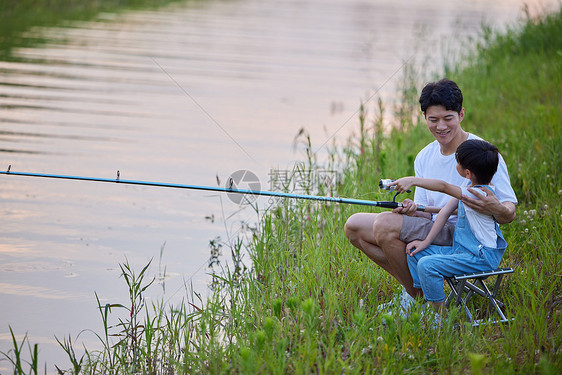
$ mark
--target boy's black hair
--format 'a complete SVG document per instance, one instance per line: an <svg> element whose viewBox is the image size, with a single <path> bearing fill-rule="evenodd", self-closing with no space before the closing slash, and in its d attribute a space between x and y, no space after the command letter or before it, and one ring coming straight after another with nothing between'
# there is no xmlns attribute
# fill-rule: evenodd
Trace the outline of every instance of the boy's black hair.
<svg viewBox="0 0 562 375"><path fill-rule="evenodd" d="M483 140L471 139L460 144L456 151L455 156L457 161L462 167L471 171L475 176L478 184L484 185L489 184L497 170L499 159L499 152L496 146Z"/></svg>
<svg viewBox="0 0 562 375"><path fill-rule="evenodd" d="M431 106L444 106L448 110L453 110L460 114L462 108L463 98L461 90L455 82L446 78L437 81L426 84L422 91L419 100L422 112L425 114L426 110Z"/></svg>

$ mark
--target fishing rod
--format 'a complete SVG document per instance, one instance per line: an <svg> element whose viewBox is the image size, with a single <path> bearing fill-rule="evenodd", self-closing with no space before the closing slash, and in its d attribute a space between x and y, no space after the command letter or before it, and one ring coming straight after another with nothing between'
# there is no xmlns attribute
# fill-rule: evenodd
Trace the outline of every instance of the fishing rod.
<svg viewBox="0 0 562 375"><path fill-rule="evenodd" d="M251 195L313 200L327 202L371 206L394 209L398 207L402 207L402 203L394 201L399 193L395 193L393 201L375 201L333 197L288 193L255 190L239 189L232 187L233 183L232 178L230 178L229 187L224 188L218 187L180 184L120 179L120 172L118 171L115 179L78 176L62 175L38 173L18 172L11 171L11 164L6 171L0 171L0 174L16 176L20 176L44 178L71 180L94 182L116 183L121 184L186 189L210 191ZM417 211L425 211L425 206L419 205Z"/></svg>

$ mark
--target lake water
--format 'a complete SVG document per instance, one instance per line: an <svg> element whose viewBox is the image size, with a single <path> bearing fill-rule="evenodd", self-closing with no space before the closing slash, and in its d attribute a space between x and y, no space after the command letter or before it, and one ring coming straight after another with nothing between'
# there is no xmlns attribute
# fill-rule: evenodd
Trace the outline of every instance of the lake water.
<svg viewBox="0 0 562 375"><path fill-rule="evenodd" d="M429 69L439 70L442 52L455 44L456 36L476 34L483 20L498 28L517 21L523 1L414 1L391 2L380 0L240 0L185 2L150 11L133 11L120 14L101 14L94 22L68 22L56 28L36 28L25 35L29 38L39 35L49 40L39 47L14 47L11 61L0 61L0 169L14 171L115 178L118 169L123 179L217 186L217 175L222 184L237 170L250 170L259 178L261 189L270 190L272 174L290 169L294 161L304 159L302 148L292 149L295 137L303 127L311 136L313 149L322 155L334 139L341 143L358 127L357 112L360 102L380 96L391 102L405 63L429 56ZM190 287L203 295L207 294L209 242L219 237L225 244L223 262L228 263L227 242L245 232L243 222L253 224L257 218L251 207L238 205L219 193L43 179L0 175L0 352L11 349L10 325L20 340L26 332L31 342L40 344L40 363L47 361L49 372L54 371L53 363L70 366L54 338L75 337L83 328L102 332L94 291L103 303L126 303L127 293L118 265L126 260L138 271L153 257L150 276L166 273L165 285L153 285L150 296L177 303ZM95 346L94 335L82 334L78 340ZM0 362L0 372L10 368L6 362ZM267 199L257 204L267 206Z"/></svg>

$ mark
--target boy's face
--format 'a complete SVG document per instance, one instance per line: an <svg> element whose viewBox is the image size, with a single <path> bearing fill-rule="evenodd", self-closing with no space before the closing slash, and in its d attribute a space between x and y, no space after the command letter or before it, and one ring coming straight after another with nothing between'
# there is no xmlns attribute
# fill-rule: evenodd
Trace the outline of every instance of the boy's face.
<svg viewBox="0 0 562 375"><path fill-rule="evenodd" d="M437 141L444 146L448 144L462 135L461 123L464 116L464 107L459 114L458 112L451 110L446 110L444 106L439 105L439 106L429 106L424 114L428 128Z"/></svg>
<svg viewBox="0 0 562 375"><path fill-rule="evenodd" d="M464 168L457 162L457 164L456 169L460 176L464 178L467 178L467 170Z"/></svg>

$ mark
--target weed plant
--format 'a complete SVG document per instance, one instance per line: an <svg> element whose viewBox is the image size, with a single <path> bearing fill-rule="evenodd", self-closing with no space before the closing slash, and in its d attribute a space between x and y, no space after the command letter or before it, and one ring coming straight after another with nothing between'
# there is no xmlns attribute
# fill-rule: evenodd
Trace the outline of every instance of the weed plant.
<svg viewBox="0 0 562 375"><path fill-rule="evenodd" d="M204 302L194 293L181 306L145 305L142 294L151 281L145 281L147 266L137 275L127 264L120 265L131 297L127 304L99 305L104 331L99 337L103 349L96 352L86 350L79 358L70 338L60 341L73 366L58 373L87 374L116 374L233 373L237 374L368 373L524 373L559 374L562 370L562 331L560 327L562 292L562 203L561 154L562 94L562 12L558 12L536 18L528 17L521 26L500 35L485 27L475 49L464 57L459 68L444 72L464 90L466 112L463 127L496 144L506 161L519 202L516 221L502 227L509 245L502 264L516 269L504 284L500 295L514 321L508 324L473 327L453 308L448 322L436 327L423 316L419 305L408 319L395 314L381 313L376 307L390 299L399 289L398 283L348 243L343 232L344 221L354 212L379 212L378 208L284 200L265 212L247 250L253 261L252 268L239 267L214 276L214 294ZM385 103L366 103L361 108L359 132L342 151L333 148L330 168L341 162L343 178L330 194L373 200L390 200L390 195L378 191L378 179L413 175L413 157L433 139L421 121L416 104L421 81L404 84L402 105L391 110L400 125L384 131ZM23 373L28 362L31 374L37 372L36 350L29 344L32 361L22 361L22 344L14 340L14 349L3 355L14 364L14 373ZM315 156L309 153L302 172L315 166ZM245 243L234 242L233 254L240 254ZM480 309L479 315L486 316L486 307L474 303L471 307ZM312 141L307 136L308 151Z"/></svg>

